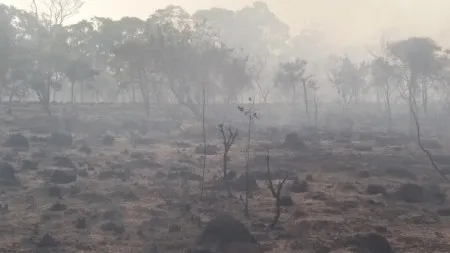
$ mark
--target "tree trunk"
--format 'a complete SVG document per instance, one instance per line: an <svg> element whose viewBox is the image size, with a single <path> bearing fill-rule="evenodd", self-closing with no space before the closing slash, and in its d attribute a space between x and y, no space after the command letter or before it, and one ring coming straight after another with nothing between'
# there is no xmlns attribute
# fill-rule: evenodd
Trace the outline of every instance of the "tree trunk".
<svg viewBox="0 0 450 253"><path fill-rule="evenodd" d="M75 102L75 82L71 81L71 103L74 104Z"/></svg>
<svg viewBox="0 0 450 253"><path fill-rule="evenodd" d="M56 97L57 91L55 88L53 91L52 101L55 102L56 102Z"/></svg>
<svg viewBox="0 0 450 253"><path fill-rule="evenodd" d="M296 86L294 84L292 91L292 105L296 104L295 103L296 90Z"/></svg>
<svg viewBox="0 0 450 253"><path fill-rule="evenodd" d="M135 86L133 84L132 87L132 101L134 105L136 102Z"/></svg>
<svg viewBox="0 0 450 253"><path fill-rule="evenodd" d="M202 177L201 186L201 198L203 197L204 189L205 178L206 162L207 149L206 140L205 120L206 99L205 89L204 85L202 88L202 128L203 146L204 150L203 157Z"/></svg>
<svg viewBox="0 0 450 253"><path fill-rule="evenodd" d="M51 116L50 105L50 96L51 86L49 81L48 80L45 84L45 90L41 101L44 111L48 113L47 114Z"/></svg>
<svg viewBox="0 0 450 253"><path fill-rule="evenodd" d="M263 103L266 104L267 104L268 95L268 91L264 93L263 98Z"/></svg>
<svg viewBox="0 0 450 253"><path fill-rule="evenodd" d="M230 186L229 181L228 175L227 160L228 151L227 149L224 153L223 158L223 177L224 183L228 193L229 197L233 196L232 195Z"/></svg>
<svg viewBox="0 0 450 253"><path fill-rule="evenodd" d="M8 115L10 115L11 117L12 113L12 102L14 95L14 91L11 91L10 96L9 94L8 107L8 112L7 110Z"/></svg>
<svg viewBox="0 0 450 253"><path fill-rule="evenodd" d="M145 110L146 116L148 117L150 116L149 105L150 104L149 99L150 101L149 96L148 85L141 82L140 85L140 90L142 95L144 108Z"/></svg>
<svg viewBox="0 0 450 253"><path fill-rule="evenodd" d="M413 113L417 111L415 111L413 112L415 104L415 87L417 83L417 78L416 74L412 71L410 75L410 79L408 85L408 96L409 116L410 120L409 129L410 135L414 135L415 129L414 124L414 117Z"/></svg>
<svg viewBox="0 0 450 253"><path fill-rule="evenodd" d="M251 117L253 117L250 113L249 117L248 134L247 144L246 157L246 169L245 167L246 182L245 189L246 187L245 195L245 199L244 216L247 218L249 218L249 196L250 192L249 187L249 167L250 151L251 131L252 124L253 118Z"/></svg>
<svg viewBox="0 0 450 253"><path fill-rule="evenodd" d="M96 102L99 103L100 103L100 94L99 90L96 90Z"/></svg>
<svg viewBox="0 0 450 253"><path fill-rule="evenodd" d="M270 228L274 228L275 226L278 222L279 218L281 214L281 208L279 202L279 201L277 198L275 206L276 210L275 209L275 214L274 218L272 222L269 226Z"/></svg>
<svg viewBox="0 0 450 253"><path fill-rule="evenodd" d="M80 102L81 104L84 103L84 87L83 83L80 83L79 88L80 86Z"/></svg>
<svg viewBox="0 0 450 253"><path fill-rule="evenodd" d="M388 89L386 91L386 107L388 118L388 130L390 133L392 126L392 113L390 97L390 93Z"/></svg>
<svg viewBox="0 0 450 253"><path fill-rule="evenodd" d="M423 110L426 116L427 114L428 116L428 87L426 83L424 81L422 84L422 102Z"/></svg>
<svg viewBox="0 0 450 253"><path fill-rule="evenodd" d="M313 93L314 109L314 123L317 128L318 126L318 112L319 106L316 95L316 91L314 89Z"/></svg>
<svg viewBox="0 0 450 253"><path fill-rule="evenodd" d="M305 110L307 117L308 123L309 125L310 120L309 107L308 102L308 98L306 82L307 81L303 81L303 92L305 106Z"/></svg>

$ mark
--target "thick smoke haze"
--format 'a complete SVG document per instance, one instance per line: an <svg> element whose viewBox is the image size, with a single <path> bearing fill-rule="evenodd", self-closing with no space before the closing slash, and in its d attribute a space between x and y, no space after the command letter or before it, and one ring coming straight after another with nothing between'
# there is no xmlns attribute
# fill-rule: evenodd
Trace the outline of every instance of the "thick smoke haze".
<svg viewBox="0 0 450 253"><path fill-rule="evenodd" d="M364 46L376 47L382 37L391 40L399 39L409 36L425 36L432 37L443 46L450 46L450 1L442 0L342 0L338 1L328 0L265 0L269 7L278 17L291 27L291 34L295 35L301 30L312 26L320 28L324 32L327 39L337 48L345 47ZM218 7L236 10L252 3L252 0L229 0L225 1L209 0L173 0L169 1L155 0L89 0L80 13L73 21L89 18L93 16L100 16L118 19L124 16L134 16L145 18L156 9L163 8L168 4L179 5L192 13L199 9L205 9L213 7ZM30 0L1 0L0 3L12 4L20 8L25 8L29 6Z"/></svg>

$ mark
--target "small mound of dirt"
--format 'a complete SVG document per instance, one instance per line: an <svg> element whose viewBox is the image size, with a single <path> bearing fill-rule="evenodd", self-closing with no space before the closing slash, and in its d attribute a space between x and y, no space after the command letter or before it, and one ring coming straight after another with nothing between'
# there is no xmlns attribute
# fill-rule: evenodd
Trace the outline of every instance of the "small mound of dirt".
<svg viewBox="0 0 450 253"><path fill-rule="evenodd" d="M77 174L74 172L63 170L55 170L52 175L50 180L52 183L59 184L68 184L76 181L77 179Z"/></svg>
<svg viewBox="0 0 450 253"><path fill-rule="evenodd" d="M235 171L231 170L229 170L226 175L226 179L229 181L235 179L237 174L236 173Z"/></svg>
<svg viewBox="0 0 450 253"><path fill-rule="evenodd" d="M349 240L348 244L351 245L355 246L358 248L358 252L377 253L394 253L394 252L391 245L387 239L383 236L379 234L375 233L369 233L367 234L357 235L351 239Z"/></svg>
<svg viewBox="0 0 450 253"><path fill-rule="evenodd" d="M66 156L60 155L56 155L58 156L53 157L54 162L53 165L57 167L68 168L75 168L75 166L71 158L70 158Z"/></svg>
<svg viewBox="0 0 450 253"><path fill-rule="evenodd" d="M448 155L443 155L435 154L437 155L433 155L433 160L436 160L434 161L443 165L450 165L450 156Z"/></svg>
<svg viewBox="0 0 450 253"><path fill-rule="evenodd" d="M308 182L304 180L295 180L292 184L290 188L290 191L294 193L303 193L308 191Z"/></svg>
<svg viewBox="0 0 450 253"><path fill-rule="evenodd" d="M369 172L366 170L360 170L362 171L357 171L356 174L357 177L362 178L369 178L371 176Z"/></svg>
<svg viewBox="0 0 450 253"><path fill-rule="evenodd" d="M231 183L233 189L237 191L246 191L247 187L247 178L245 174L240 176L233 181ZM248 187L249 191L254 191L258 189L257 181L256 180L252 175L248 175Z"/></svg>
<svg viewBox="0 0 450 253"><path fill-rule="evenodd" d="M115 142L115 137L109 134L106 134L102 136L102 140L101 141L103 145L107 145L109 146L114 144Z"/></svg>
<svg viewBox="0 0 450 253"><path fill-rule="evenodd" d="M366 189L366 193L370 195L374 195L379 194L385 195L387 192L386 188L384 186L375 184L369 184Z"/></svg>
<svg viewBox="0 0 450 253"><path fill-rule="evenodd" d="M57 146L66 147L72 146L73 142L73 138L71 134L58 132L54 132L56 133L52 133L49 140L51 144L53 144Z"/></svg>
<svg viewBox="0 0 450 253"><path fill-rule="evenodd" d="M62 189L60 187L56 186L51 186L48 190L48 196L51 197L62 198L63 196Z"/></svg>
<svg viewBox="0 0 450 253"><path fill-rule="evenodd" d="M143 136L136 136L134 140L135 144L138 145L150 145L156 142L155 141L155 140L151 138Z"/></svg>
<svg viewBox="0 0 450 253"><path fill-rule="evenodd" d="M123 164L123 167L129 169L135 169L154 168L161 167L161 165L151 160L150 158L141 157L139 158L131 159Z"/></svg>
<svg viewBox="0 0 450 253"><path fill-rule="evenodd" d="M436 212L438 215L443 216L450 216L450 208L440 208L442 209L438 209Z"/></svg>
<svg viewBox="0 0 450 253"><path fill-rule="evenodd" d="M417 179L416 175L406 169L396 167L386 168L385 172L387 175L399 178L409 179L413 180Z"/></svg>
<svg viewBox="0 0 450 253"><path fill-rule="evenodd" d="M57 212L58 211L63 211L67 210L68 206L65 204L63 204L59 202L58 202L54 204L48 209L51 211Z"/></svg>
<svg viewBox="0 0 450 253"><path fill-rule="evenodd" d="M422 146L426 149L431 150L440 150L442 149L442 145L440 144L438 140L430 139L422 139L421 142Z"/></svg>
<svg viewBox="0 0 450 253"><path fill-rule="evenodd" d="M231 244L236 243L244 243L257 244L257 241L244 225L243 223L231 216L227 215L221 215L207 223L198 241L197 246L204 249L223 249Z"/></svg>
<svg viewBox="0 0 450 253"><path fill-rule="evenodd" d="M301 139L297 133L290 133L286 135L283 147L293 150L299 151L303 151L307 149L306 145L302 139L301 141Z"/></svg>
<svg viewBox="0 0 450 253"><path fill-rule="evenodd" d="M407 202L412 203L418 203L423 201L423 199L425 191L423 187L419 185L410 183L406 183L401 186L394 194L397 199Z"/></svg>
<svg viewBox="0 0 450 253"><path fill-rule="evenodd" d="M78 229L83 229L87 228L87 219L84 217L78 217L76 221L73 223L75 223L75 227Z"/></svg>
<svg viewBox="0 0 450 253"><path fill-rule="evenodd" d="M59 242L54 239L54 237L47 233L43 237L37 244L38 247L46 248L53 247L57 247L59 244Z"/></svg>
<svg viewBox="0 0 450 253"><path fill-rule="evenodd" d="M131 202L139 200L139 197L130 189L126 188L122 188L114 191L110 196L114 199L119 199L126 202L129 201Z"/></svg>
<svg viewBox="0 0 450 253"><path fill-rule="evenodd" d="M215 145L207 144L206 147L206 155L217 155L219 151L219 148ZM204 146L202 145L200 145L195 148L195 153L198 154L204 154Z"/></svg>
<svg viewBox="0 0 450 253"><path fill-rule="evenodd" d="M293 206L294 204L293 200L292 200L291 196L281 196L279 201L279 205L282 206Z"/></svg>
<svg viewBox="0 0 450 253"><path fill-rule="evenodd" d="M0 161L0 184L10 185L13 184L17 184L18 182L17 177L16 179L15 171L14 167L10 164L6 162L2 161Z"/></svg>
<svg viewBox="0 0 450 253"><path fill-rule="evenodd" d="M100 226L100 229L105 232L112 232L117 235L123 234L125 232L125 228L123 222L119 221L107 221Z"/></svg>
<svg viewBox="0 0 450 253"><path fill-rule="evenodd" d="M431 202L441 204L445 201L447 196L446 192L442 190L439 186L435 185L427 185L423 186L411 183L405 183L393 194L396 199L410 203Z"/></svg>
<svg viewBox="0 0 450 253"><path fill-rule="evenodd" d="M115 179L115 178L120 179L123 181L127 181L131 176L131 171L127 169L123 170L108 170L100 172L97 177L98 180L102 180Z"/></svg>
<svg viewBox="0 0 450 253"><path fill-rule="evenodd" d="M5 143L5 146L15 148L29 149L29 142L27 138L23 135L19 133L16 133L9 136Z"/></svg>
<svg viewBox="0 0 450 253"><path fill-rule="evenodd" d="M87 144L84 144L78 148L79 151L83 153L89 154L93 151L92 150Z"/></svg>
<svg viewBox="0 0 450 253"><path fill-rule="evenodd" d="M354 150L362 152L371 152L373 149L372 145L368 144L360 143L356 144L354 144L352 145Z"/></svg>
<svg viewBox="0 0 450 253"><path fill-rule="evenodd" d="M38 168L38 164L40 164L36 161L33 161L28 159L25 159L21 160L21 162L20 166L21 170L36 170Z"/></svg>

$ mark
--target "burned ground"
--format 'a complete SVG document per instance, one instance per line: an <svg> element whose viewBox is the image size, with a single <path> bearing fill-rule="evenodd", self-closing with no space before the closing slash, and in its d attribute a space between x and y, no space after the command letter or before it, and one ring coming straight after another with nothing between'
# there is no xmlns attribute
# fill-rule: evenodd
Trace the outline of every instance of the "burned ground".
<svg viewBox="0 0 450 253"><path fill-rule="evenodd" d="M250 200L250 219L245 219L239 197L244 170L245 130L230 151L229 167L237 176L231 179L234 198L229 198L221 180L222 152L221 139L215 125L208 126L208 151L204 197L200 198L200 184L202 176L201 128L199 124L184 125L168 124L164 128L161 114L144 124L138 116L117 112L118 108L107 108L98 104L98 108L81 108L83 117L72 120L72 138L66 135L67 128L56 125L57 120L44 120L49 117L30 107L15 108L15 117L1 119L2 139L0 173L0 235L0 252L36 252L45 249L49 252L181 252L189 248L194 252L212 252L211 249L195 249L200 244L204 244L209 230L219 234L230 232L219 231L221 226L218 217L229 217L225 221L227 231L238 231L248 239L243 243L232 237L233 245L220 246L220 250L230 252L360 252L396 252L401 253L450 252L450 212L445 193L448 186L432 169L426 156L400 133L388 135L369 131L349 134L319 130L305 139L303 130L278 131L279 138L268 137L269 129L256 129L251 144L250 174L255 179ZM273 216L274 201L265 183L265 153L271 148L271 160L274 179L280 179L287 175L294 205L283 207L279 224L273 229L266 228ZM440 167L447 173L450 165L449 147L445 146L445 140L440 140L440 145L429 145ZM133 128L148 128L142 142L133 149L126 126ZM282 144L288 134L295 137L295 143ZM254 241L258 241L258 248L253 248Z"/></svg>

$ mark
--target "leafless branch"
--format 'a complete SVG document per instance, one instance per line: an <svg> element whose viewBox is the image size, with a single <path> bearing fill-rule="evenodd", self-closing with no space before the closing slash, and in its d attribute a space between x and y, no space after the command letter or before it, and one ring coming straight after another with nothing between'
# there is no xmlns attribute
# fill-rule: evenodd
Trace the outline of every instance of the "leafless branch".
<svg viewBox="0 0 450 253"><path fill-rule="evenodd" d="M203 85L202 90L202 130L204 151L203 156L203 164L202 173L201 192L201 197L203 197L204 187L205 180L206 160L207 151L206 138L205 123L205 119L206 99L205 88Z"/></svg>
<svg viewBox="0 0 450 253"><path fill-rule="evenodd" d="M223 161L223 169L222 167L223 173L223 179L229 195L231 197L232 195L229 183L228 164L228 153L236 138L238 134L238 130L237 128L234 132L228 125L227 129L228 131L225 130L223 124L219 124L219 128L222 135L224 148ZM228 134L225 133L227 132Z"/></svg>
<svg viewBox="0 0 450 253"><path fill-rule="evenodd" d="M36 18L40 19L44 19L52 25L63 25L64 22L78 13L85 3L85 0L40 0L38 5L37 0L32 0L31 8ZM41 5L43 10L38 7ZM41 16L40 11L42 11L42 15Z"/></svg>
<svg viewBox="0 0 450 253"><path fill-rule="evenodd" d="M275 199L275 213L274 218L272 222L268 227L273 228L278 222L279 218L281 214L281 208L280 204L281 190L288 177L288 175L285 176L282 181L279 182L276 188L274 186L272 180L272 178L270 166L270 151L268 151L266 157L267 172L267 176L266 183L272 195Z"/></svg>
<svg viewBox="0 0 450 253"><path fill-rule="evenodd" d="M439 173L442 178L446 181L450 183L450 181L445 175L438 167L434 161L430 152L426 149L424 147L421 142L420 127L414 108L411 107L410 109L414 119L416 125L417 135L418 144L421 149L427 156L434 170Z"/></svg>

